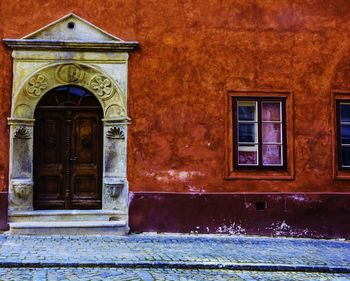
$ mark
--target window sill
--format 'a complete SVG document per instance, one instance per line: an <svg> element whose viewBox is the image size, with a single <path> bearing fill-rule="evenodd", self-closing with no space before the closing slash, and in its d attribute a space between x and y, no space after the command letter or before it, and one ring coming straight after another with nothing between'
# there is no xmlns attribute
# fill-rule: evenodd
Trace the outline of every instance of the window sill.
<svg viewBox="0 0 350 281"><path fill-rule="evenodd" d="M336 180L349 180L350 178L350 171L342 171L336 170L334 174L334 177L332 177Z"/></svg>

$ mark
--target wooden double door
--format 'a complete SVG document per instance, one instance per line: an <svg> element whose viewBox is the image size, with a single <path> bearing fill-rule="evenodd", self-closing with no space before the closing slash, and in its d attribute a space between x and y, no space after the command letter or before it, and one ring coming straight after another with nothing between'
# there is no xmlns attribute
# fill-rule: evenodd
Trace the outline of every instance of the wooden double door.
<svg viewBox="0 0 350 281"><path fill-rule="evenodd" d="M61 106L38 107L35 114L34 137L34 209L101 209L102 177L102 132L103 128L101 119L102 113L100 108L79 106Z"/></svg>

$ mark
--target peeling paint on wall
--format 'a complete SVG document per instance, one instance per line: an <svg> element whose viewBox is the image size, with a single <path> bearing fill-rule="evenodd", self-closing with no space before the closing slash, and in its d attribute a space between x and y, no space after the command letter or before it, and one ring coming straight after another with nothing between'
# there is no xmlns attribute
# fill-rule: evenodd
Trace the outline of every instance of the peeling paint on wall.
<svg viewBox="0 0 350 281"><path fill-rule="evenodd" d="M244 235L246 234L246 230L239 224L234 222L228 225L223 225L217 228L216 228L215 232L219 234L223 234L238 235Z"/></svg>
<svg viewBox="0 0 350 281"><path fill-rule="evenodd" d="M146 173L146 175L151 177L155 177L156 180L162 182L171 182L175 181L186 182L190 181L192 178L197 177L202 177L206 175L198 171L183 171L173 170L169 170L167 171L161 171L149 173Z"/></svg>

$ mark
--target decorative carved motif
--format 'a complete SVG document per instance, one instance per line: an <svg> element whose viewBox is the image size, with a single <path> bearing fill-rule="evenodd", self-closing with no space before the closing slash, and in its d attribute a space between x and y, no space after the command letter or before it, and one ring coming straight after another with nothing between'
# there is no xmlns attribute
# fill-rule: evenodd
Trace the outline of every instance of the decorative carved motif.
<svg viewBox="0 0 350 281"><path fill-rule="evenodd" d="M123 131L120 127L113 127L109 129L107 133L107 138L114 139L125 139L125 135Z"/></svg>
<svg viewBox="0 0 350 281"><path fill-rule="evenodd" d="M26 87L26 91L29 96L32 97L36 98L43 94L43 92L48 86L47 78L43 75L41 74L37 74L28 80Z"/></svg>
<svg viewBox="0 0 350 281"><path fill-rule="evenodd" d="M33 113L33 112L30 106L26 104L20 104L15 108L14 112L15 116L17 116L21 118L25 118L32 115Z"/></svg>
<svg viewBox="0 0 350 281"><path fill-rule="evenodd" d="M116 116L125 116L125 109L122 105L118 104L110 104L106 109L106 115L107 117Z"/></svg>
<svg viewBox="0 0 350 281"><path fill-rule="evenodd" d="M65 83L73 83L77 82L82 79L84 75L84 71L82 69L80 65L76 64L65 64L61 65L57 68L56 75L59 80Z"/></svg>
<svg viewBox="0 0 350 281"><path fill-rule="evenodd" d="M10 195L9 202L12 209L15 208L19 208L28 207L32 204L33 184L34 183L24 182L16 182L12 184L12 191L14 191L9 194Z"/></svg>
<svg viewBox="0 0 350 281"><path fill-rule="evenodd" d="M47 92L47 91L63 84L76 84L91 91L100 101L106 118L114 118L122 116L126 116L126 95L116 81L109 77L98 69L88 65L77 63L66 63L62 64L54 64L44 68L29 78L17 95L14 105L15 110L13 117L26 118L33 118L34 110L37 100ZM28 97L32 98L29 101Z"/></svg>
<svg viewBox="0 0 350 281"><path fill-rule="evenodd" d="M90 86L98 96L100 96L102 100L106 100L112 97L114 93L114 88L111 80L108 78L102 75L95 75L90 82Z"/></svg>
<svg viewBox="0 0 350 281"><path fill-rule="evenodd" d="M25 183L18 183L14 185L13 186L14 194L19 198L23 200L27 200L32 191L32 185Z"/></svg>
<svg viewBox="0 0 350 281"><path fill-rule="evenodd" d="M105 184L106 187L109 192L110 196L110 197L115 198L117 198L120 194L123 189L124 185L124 183L118 183L114 184Z"/></svg>
<svg viewBox="0 0 350 281"><path fill-rule="evenodd" d="M17 129L14 134L14 138L17 139L30 139L31 137L30 133L28 129L24 127L21 127Z"/></svg>

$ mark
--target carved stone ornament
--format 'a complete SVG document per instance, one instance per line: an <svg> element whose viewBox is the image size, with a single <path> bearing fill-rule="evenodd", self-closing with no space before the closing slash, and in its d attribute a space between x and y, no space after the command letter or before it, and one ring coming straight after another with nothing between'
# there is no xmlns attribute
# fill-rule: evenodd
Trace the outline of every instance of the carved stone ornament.
<svg viewBox="0 0 350 281"><path fill-rule="evenodd" d="M49 90L59 86L73 84L91 91L97 98L100 102L105 114L104 118L114 118L126 115L126 94L122 89L118 87L114 80L100 70L90 65L69 62L69 63L58 64L56 63L42 68L27 80L17 94L13 104L14 112L14 118L33 118L35 108L38 100Z"/></svg>
<svg viewBox="0 0 350 281"><path fill-rule="evenodd" d="M38 97L43 94L43 91L48 87L48 83L47 79L44 75L40 74L36 74L32 78L31 77L27 83L26 88L26 93L31 97L37 98Z"/></svg>
<svg viewBox="0 0 350 281"><path fill-rule="evenodd" d="M123 183L119 183L115 184L105 184L105 185L109 192L110 196L110 197L115 198L117 198L120 194L123 189L124 185Z"/></svg>
<svg viewBox="0 0 350 281"><path fill-rule="evenodd" d="M32 191L32 185L24 183L19 183L14 185L13 186L14 194L15 194L17 198L19 198L23 200L27 200Z"/></svg>
<svg viewBox="0 0 350 281"><path fill-rule="evenodd" d="M59 80L65 83L73 83L77 82L83 78L84 74L84 72L82 68L77 64L64 64L62 65L61 65L57 68L56 75Z"/></svg>
<svg viewBox="0 0 350 281"><path fill-rule="evenodd" d="M120 104L110 104L106 109L106 115L109 116L113 115L116 116L125 116L126 111L124 106Z"/></svg>
<svg viewBox="0 0 350 281"><path fill-rule="evenodd" d="M33 182L28 180L20 181L16 180L12 182L12 192L9 193L9 203L12 209L21 208L29 208L30 210L30 206L32 203L33 189Z"/></svg>
<svg viewBox="0 0 350 281"><path fill-rule="evenodd" d="M112 97L114 93L114 88L111 80L108 78L102 75L95 75L90 82L90 86L98 96L100 96L102 100L106 100Z"/></svg>
<svg viewBox="0 0 350 281"><path fill-rule="evenodd" d="M113 127L109 129L107 133L107 138L114 139L125 139L125 135L123 131L120 127Z"/></svg>
<svg viewBox="0 0 350 281"><path fill-rule="evenodd" d="M119 197L121 193L124 188L125 184L125 180L121 178L109 177L105 177L104 180L104 186L110 198L115 198Z"/></svg>
<svg viewBox="0 0 350 281"><path fill-rule="evenodd" d="M14 134L14 138L17 139L30 139L31 137L30 133L28 129L24 127L21 127L17 129Z"/></svg>

